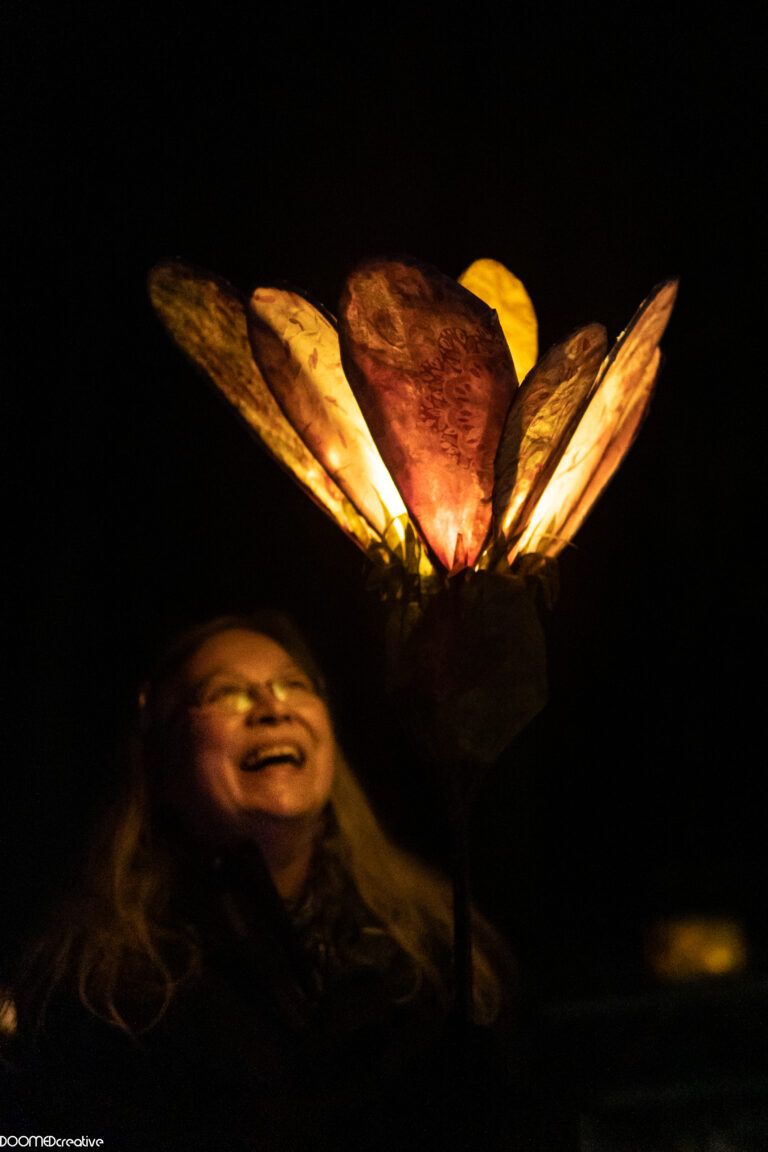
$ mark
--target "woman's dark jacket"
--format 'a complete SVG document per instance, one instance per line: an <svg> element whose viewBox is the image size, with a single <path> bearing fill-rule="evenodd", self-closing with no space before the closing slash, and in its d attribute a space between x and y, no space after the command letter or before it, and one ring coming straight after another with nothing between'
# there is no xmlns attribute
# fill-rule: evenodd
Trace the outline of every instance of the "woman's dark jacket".
<svg viewBox="0 0 768 1152"><path fill-rule="evenodd" d="M220 1149L227 1152L359 1152L445 1149L511 1150L521 1146L514 1130L519 1118L509 1049L496 1029L458 1029L427 986L418 986L410 960L375 923L340 870L331 868L299 907L287 912L269 883L257 853L245 850L195 872L178 904L203 948L201 971L183 983L159 1023L135 1039L84 1009L75 995L55 995L32 1051L11 1052L5 1073L5 1113L0 1132L104 1137L103 1152L121 1149Z"/></svg>

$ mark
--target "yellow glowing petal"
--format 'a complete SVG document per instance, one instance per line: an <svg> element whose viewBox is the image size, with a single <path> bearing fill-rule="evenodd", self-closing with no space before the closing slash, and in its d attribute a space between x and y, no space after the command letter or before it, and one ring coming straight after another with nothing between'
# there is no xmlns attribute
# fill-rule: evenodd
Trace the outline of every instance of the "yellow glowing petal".
<svg viewBox="0 0 768 1152"><path fill-rule="evenodd" d="M538 331L535 310L523 283L498 261L484 258L472 263L459 277L459 283L496 311L505 337L510 349L518 380L522 381L536 362L538 354Z"/></svg>
<svg viewBox="0 0 768 1152"><path fill-rule="evenodd" d="M245 306L236 290L222 280L177 261L157 265L150 274L149 291L152 304L176 343L195 364L203 370L243 418L264 446L280 464L287 468L306 491L363 550L372 555L381 549L381 537L357 512L293 429L269 390L253 360L248 336Z"/></svg>
<svg viewBox="0 0 768 1152"><path fill-rule="evenodd" d="M383 539L392 540L390 525L395 524L395 538L402 517L407 517L407 510L374 442L342 369L338 335L330 321L304 297L292 291L264 287L256 289L250 299L248 325L253 354L266 382L294 428L350 500ZM404 539L396 551L402 558Z"/></svg>
<svg viewBox="0 0 768 1152"><path fill-rule="evenodd" d="M675 280L661 285L640 307L627 328L620 336L601 369L590 401L550 481L532 513L514 554L534 552L553 557L569 542L628 450L646 407L658 366L658 345L674 304L677 287Z"/></svg>
<svg viewBox="0 0 768 1152"><path fill-rule="evenodd" d="M496 530L511 547L526 521L528 512L535 506L542 488L552 475L581 414L606 352L606 333L602 325L592 324L578 330L561 343L551 348L530 373L516 394L506 420L495 464L496 479L493 498Z"/></svg>

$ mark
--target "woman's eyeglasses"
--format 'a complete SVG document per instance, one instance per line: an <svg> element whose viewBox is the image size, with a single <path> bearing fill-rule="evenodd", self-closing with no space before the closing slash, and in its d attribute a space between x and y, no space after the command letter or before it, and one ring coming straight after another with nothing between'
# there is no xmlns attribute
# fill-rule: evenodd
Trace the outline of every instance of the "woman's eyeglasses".
<svg viewBox="0 0 768 1152"><path fill-rule="evenodd" d="M190 703L192 707L200 709L210 709L230 715L240 715L248 713L266 692L274 701L282 703L300 703L318 695L318 689L308 677L292 673L262 682L252 683L233 681L214 681L201 688Z"/></svg>

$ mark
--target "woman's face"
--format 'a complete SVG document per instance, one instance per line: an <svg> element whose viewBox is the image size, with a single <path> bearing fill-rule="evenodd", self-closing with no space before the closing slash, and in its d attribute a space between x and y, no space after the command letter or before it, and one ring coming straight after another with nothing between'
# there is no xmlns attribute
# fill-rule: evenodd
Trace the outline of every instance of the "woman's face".
<svg viewBox="0 0 768 1152"><path fill-rule="evenodd" d="M184 668L181 689L186 704L181 713L181 751L189 772L178 773L173 790L175 802L196 817L241 830L263 817L314 821L329 800L334 771L336 744L329 713L308 675L278 643L267 636L242 629L230 629L208 638L192 656Z"/></svg>

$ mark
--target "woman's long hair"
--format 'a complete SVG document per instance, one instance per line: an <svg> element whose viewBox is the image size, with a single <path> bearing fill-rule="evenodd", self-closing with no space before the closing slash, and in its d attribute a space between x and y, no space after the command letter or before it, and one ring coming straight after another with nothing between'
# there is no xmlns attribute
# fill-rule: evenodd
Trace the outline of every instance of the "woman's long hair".
<svg viewBox="0 0 768 1152"><path fill-rule="evenodd" d="M25 971L15 992L19 1021L30 1032L39 1026L50 994L60 984L75 984L81 1002L96 1015L131 1034L148 1030L162 1017L180 987L201 969L200 946L187 929L175 924L170 908L175 864L172 849L158 817L156 778L161 769L169 707L175 681L189 658L208 637L234 628L271 636L309 673L325 697L325 687L315 660L290 619L272 612L244 617L222 617L183 633L164 653L142 689L139 726L134 738L125 792L95 840L82 889L58 908L56 919L26 958ZM450 957L453 927L451 890L444 878L393 843L382 828L347 763L339 751L330 802L340 860L359 897L375 919L409 957L420 980L430 986L447 1008L451 995ZM474 1017L483 1024L495 1018L500 1002L500 985L494 960L504 954L500 941L488 924L474 913ZM139 989L152 1009L139 1021L130 1010L132 991Z"/></svg>

